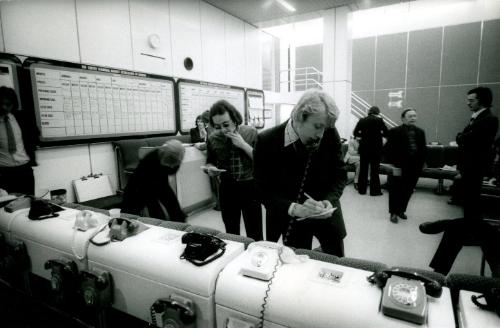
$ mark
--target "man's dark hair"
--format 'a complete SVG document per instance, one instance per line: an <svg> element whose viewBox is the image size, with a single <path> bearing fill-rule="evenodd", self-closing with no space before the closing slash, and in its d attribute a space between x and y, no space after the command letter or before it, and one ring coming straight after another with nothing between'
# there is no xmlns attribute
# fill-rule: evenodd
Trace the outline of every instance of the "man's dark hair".
<svg viewBox="0 0 500 328"><path fill-rule="evenodd" d="M368 111L368 115L376 115L380 114L380 110L377 106L374 106L370 107Z"/></svg>
<svg viewBox="0 0 500 328"><path fill-rule="evenodd" d="M480 86L482 87L477 87L472 89L467 92L467 95L474 94L476 94L479 104L487 108L491 107L492 102L493 98L491 89L487 88L489 87L484 87Z"/></svg>
<svg viewBox="0 0 500 328"><path fill-rule="evenodd" d="M19 104L18 100L17 95L14 89L5 86L1 86L3 87L0 87L0 99L9 99L13 106L13 110L17 110L19 108Z"/></svg>
<svg viewBox="0 0 500 328"><path fill-rule="evenodd" d="M230 114L229 115L232 121L237 125L241 125L243 121L243 119L241 115L235 107L227 101L225 100L219 100L211 106L209 114L210 124L210 125L214 125L213 121L213 117L216 115L222 115L226 113L226 112Z"/></svg>
<svg viewBox="0 0 500 328"><path fill-rule="evenodd" d="M413 108L406 108L401 114L401 118L405 118L406 113L410 111L415 111L415 112L417 111Z"/></svg>

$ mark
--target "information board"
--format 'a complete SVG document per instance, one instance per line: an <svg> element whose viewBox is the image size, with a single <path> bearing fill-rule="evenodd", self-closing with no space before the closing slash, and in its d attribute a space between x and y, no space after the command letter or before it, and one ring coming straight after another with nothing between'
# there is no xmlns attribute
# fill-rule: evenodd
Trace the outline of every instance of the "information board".
<svg viewBox="0 0 500 328"><path fill-rule="evenodd" d="M39 62L35 61L29 65L33 94L34 105L37 122L41 133L41 141L54 141L78 139L107 138L116 136L139 135L167 133L176 132L175 118L174 83L173 78L102 67L69 63Z"/></svg>
<svg viewBox="0 0 500 328"><path fill-rule="evenodd" d="M207 110L216 102L223 99L232 104L241 114L244 119L245 115L245 93L243 88L199 81L185 80L180 79L178 83L180 122L180 131L187 132L195 126L195 118Z"/></svg>
<svg viewBox="0 0 500 328"><path fill-rule="evenodd" d="M264 94L262 90L247 89L246 92L247 109L248 117L248 125L252 126L258 129L264 128L265 124L265 107Z"/></svg>
<svg viewBox="0 0 500 328"><path fill-rule="evenodd" d="M20 100L20 92L18 78L18 70L22 65L21 61L14 55L5 53L0 53L0 86L3 86L11 88L15 90L18 97L19 106L23 107Z"/></svg>

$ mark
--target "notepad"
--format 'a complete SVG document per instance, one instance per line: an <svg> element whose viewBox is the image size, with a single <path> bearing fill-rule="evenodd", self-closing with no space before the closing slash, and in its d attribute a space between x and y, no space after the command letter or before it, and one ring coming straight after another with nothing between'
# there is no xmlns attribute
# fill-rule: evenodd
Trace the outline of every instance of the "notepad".
<svg viewBox="0 0 500 328"><path fill-rule="evenodd" d="M113 195L114 194L112 188L110 180L108 175L98 175L100 176L83 178L81 179L73 180L73 184L77 201L78 202L82 202L95 199Z"/></svg>
<svg viewBox="0 0 500 328"><path fill-rule="evenodd" d="M333 213L337 208L335 207L333 208L331 208L317 214L316 214L301 218L298 218L295 220L300 221L306 219L318 218L320 216L329 215L333 214Z"/></svg>
<svg viewBox="0 0 500 328"><path fill-rule="evenodd" d="M213 171L220 172L226 172L226 170L225 169L221 169L214 167L213 166L211 170ZM203 170L208 170L208 166L203 166L205 165L199 167Z"/></svg>

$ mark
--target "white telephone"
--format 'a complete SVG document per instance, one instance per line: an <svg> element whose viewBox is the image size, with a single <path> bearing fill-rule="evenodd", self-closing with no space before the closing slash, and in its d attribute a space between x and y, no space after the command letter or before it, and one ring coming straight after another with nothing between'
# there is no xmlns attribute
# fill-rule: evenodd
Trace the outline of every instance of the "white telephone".
<svg viewBox="0 0 500 328"><path fill-rule="evenodd" d="M309 258L305 255L297 255L288 247L276 243L265 241L258 241L260 242L255 242L249 245L247 251L248 255L240 271L242 275L262 280L267 281L272 280L273 274L280 264L295 263L303 262Z"/></svg>

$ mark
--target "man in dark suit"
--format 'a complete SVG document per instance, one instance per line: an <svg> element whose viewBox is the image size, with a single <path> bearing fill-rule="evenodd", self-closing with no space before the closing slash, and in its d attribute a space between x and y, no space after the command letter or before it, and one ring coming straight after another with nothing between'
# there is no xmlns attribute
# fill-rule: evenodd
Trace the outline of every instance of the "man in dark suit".
<svg viewBox="0 0 500 328"><path fill-rule="evenodd" d="M426 143L424 131L416 126L417 114L414 108L408 108L402 112L401 117L403 124L389 130L385 149L388 162L394 166L393 173L388 176L390 221L397 224L399 219L407 220L406 209L423 167L426 154Z"/></svg>
<svg viewBox="0 0 500 328"><path fill-rule="evenodd" d="M10 193L16 192L34 196L34 188L35 184L32 166L36 166L35 153L36 146L39 140L38 129L35 124L34 117L25 110L20 110L17 96L14 89L3 86L0 89L0 187Z"/></svg>
<svg viewBox="0 0 500 328"><path fill-rule="evenodd" d="M267 213L267 240L277 241L282 233L284 244L299 248L311 249L313 236L317 237L324 252L339 256L344 256L343 242L346 232L339 200L343 192L347 177L342 157L340 137L334 125L338 115L338 110L332 98L323 91L311 90L305 92L293 110L290 119L281 125L264 131L259 134L254 152L254 174Z"/></svg>
<svg viewBox="0 0 500 328"><path fill-rule="evenodd" d="M437 272L448 274L463 245L480 245L490 266L493 276L500 277L500 247L498 230L482 220L483 219L480 202L480 195L483 177L487 174L493 159L493 146L499 123L497 117L493 116L490 109L492 101L492 94L490 89L485 87L477 87L469 91L467 95L468 106L473 113L469 123L462 132L457 135L456 140L459 147L459 156L458 169L461 176L462 185L464 218L449 220L440 220L433 222L427 222L420 225L421 232L428 234L436 234L444 231L443 237L436 252L429 266Z"/></svg>
<svg viewBox="0 0 500 328"><path fill-rule="evenodd" d="M381 110L376 106L372 106L368 111L368 116L359 120L354 130L353 135L360 140L359 146L360 162L360 171L358 179L358 190L359 194L366 194L366 192L368 181L368 169L370 169L370 196L377 196L382 195L380 184L379 169L382 153L383 141L382 137L386 137L388 130L383 120L379 115Z"/></svg>
<svg viewBox="0 0 500 328"><path fill-rule="evenodd" d="M129 180L124 190L122 206L121 208L123 212L131 214L141 215L142 210L146 207L148 208L149 216L160 219L167 219L162 206L168 211L168 220L181 222L185 221L186 215L181 209L179 202L174 192L168 184L168 176L176 173L180 166L184 156L185 150L182 144L177 140L169 140L162 146L150 152L142 159Z"/></svg>
<svg viewBox="0 0 500 328"><path fill-rule="evenodd" d="M459 150L458 170L461 176L463 194L462 198L463 200L464 218L474 220L482 218L479 198L483 177L487 175L493 159L493 144L499 125L498 118L493 115L490 109L492 101L492 94L490 89L486 87L478 87L469 91L467 95L467 100L468 106L473 113L469 124L457 135L456 140Z"/></svg>

